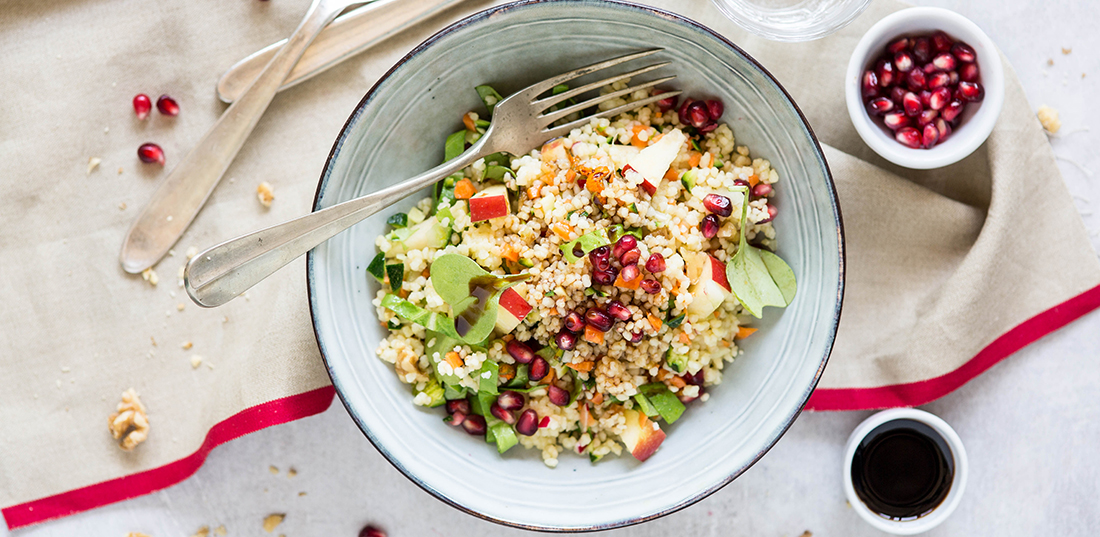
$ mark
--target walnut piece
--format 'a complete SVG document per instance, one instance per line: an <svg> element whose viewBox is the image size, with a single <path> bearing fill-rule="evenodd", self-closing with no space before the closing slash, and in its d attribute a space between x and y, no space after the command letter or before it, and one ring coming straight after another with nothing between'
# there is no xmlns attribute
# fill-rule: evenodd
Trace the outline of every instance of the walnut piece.
<svg viewBox="0 0 1100 537"><path fill-rule="evenodd" d="M1061 124L1058 112L1057 110L1046 105L1041 105L1037 112L1037 116L1041 123L1044 129L1053 134L1058 132L1061 128Z"/></svg>
<svg viewBox="0 0 1100 537"><path fill-rule="evenodd" d="M134 389L130 388L122 394L121 401L117 407L117 412L109 416L109 429L112 435L116 440L120 440L120 447L125 451L131 451L148 437L149 424L145 408Z"/></svg>
<svg viewBox="0 0 1100 537"><path fill-rule="evenodd" d="M272 533L283 521L285 517L285 514L272 514L264 518L263 525L264 530L268 533Z"/></svg>
<svg viewBox="0 0 1100 537"><path fill-rule="evenodd" d="M142 278L154 287L158 284L159 280L157 273L151 268L146 268L141 274Z"/></svg>
<svg viewBox="0 0 1100 537"><path fill-rule="evenodd" d="M126 537L151 537L148 535L143 533L137 532L130 532L126 534Z"/></svg>
<svg viewBox="0 0 1100 537"><path fill-rule="evenodd" d="M259 202L265 207L269 209L274 199L273 187L265 181L260 183L257 188L257 197Z"/></svg>
<svg viewBox="0 0 1100 537"><path fill-rule="evenodd" d="M203 526L194 534L190 537L208 537L210 533L209 526Z"/></svg>

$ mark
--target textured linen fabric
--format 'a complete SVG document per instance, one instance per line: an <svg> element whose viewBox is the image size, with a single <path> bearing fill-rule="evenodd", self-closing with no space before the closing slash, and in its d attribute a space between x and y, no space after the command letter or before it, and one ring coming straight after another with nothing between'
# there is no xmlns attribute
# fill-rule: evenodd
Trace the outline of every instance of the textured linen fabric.
<svg viewBox="0 0 1100 537"><path fill-rule="evenodd" d="M321 167L337 133L363 94L402 55L444 25L497 2L473 0L446 11L315 78L278 95L199 216L169 256L157 265L158 286L121 271L117 259L123 234L159 182L225 110L212 91L217 78L235 61L289 34L307 9L307 0L155 2L107 0L21 2L0 0L0 152L5 170L0 179L0 495L0 506L14 505L165 465L195 452L212 425L257 404L327 386L328 382L310 327L301 259L224 307L206 311L192 304L176 280L189 246L199 248L309 212ZM725 19L708 1L653 0L653 4L707 24L750 52L781 81L799 104L822 142L839 190L847 237L847 292L836 347L819 386L830 388L875 387L919 381L952 372L995 338L1021 322L1100 283L1100 266L1054 163L1053 154L1010 68L1003 114L988 142L963 162L940 170L917 172L887 164L860 141L844 110L842 77L849 54L867 26L904 4L878 0L850 26L824 41L781 45L750 36ZM121 452L105 427L123 390L134 387L149 410L150 438L131 453ZM180 116L136 120L129 102L136 93L173 95L181 104ZM163 146L167 167L139 163L134 150L148 140ZM275 202L266 210L255 198L261 180L274 185ZM103 159L92 173L86 172L91 157Z"/></svg>

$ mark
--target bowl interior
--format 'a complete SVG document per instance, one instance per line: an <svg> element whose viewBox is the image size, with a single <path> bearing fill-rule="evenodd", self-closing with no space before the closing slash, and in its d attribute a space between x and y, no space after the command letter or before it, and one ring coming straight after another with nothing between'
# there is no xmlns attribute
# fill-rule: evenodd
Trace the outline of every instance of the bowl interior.
<svg viewBox="0 0 1100 537"><path fill-rule="evenodd" d="M709 402L693 404L683 420L668 428L668 438L656 455L642 465L628 455L591 464L587 458L563 453L557 469L544 467L537 452L515 448L503 457L481 439L442 424L442 412L413 406L409 387L399 382L391 365L376 358L374 351L385 334L371 302L379 287L365 272L388 215L428 195L427 190L359 224L312 251L306 264L311 308L318 342L335 386L350 414L384 456L418 485L444 501L483 518L526 528L562 530L609 528L638 522L687 506L734 479L770 448L795 418L812 391L829 355L838 319L843 281L842 235L834 188L818 144L797 108L775 81L745 54L706 29L674 15L639 6L592 0L530 1L498 7L455 24L416 48L368 93L339 136L318 186L316 210L400 181L439 164L446 135L461 128L461 113L482 108L473 86L490 83L504 95L554 74L639 49L663 47L658 59L674 62L667 70L690 95L718 96L727 104L724 120L732 126L738 141L769 160L780 173L778 234L781 255L790 263L799 281L799 292L789 309L768 311L757 336L746 342L744 355L726 369L724 383L712 390Z"/></svg>

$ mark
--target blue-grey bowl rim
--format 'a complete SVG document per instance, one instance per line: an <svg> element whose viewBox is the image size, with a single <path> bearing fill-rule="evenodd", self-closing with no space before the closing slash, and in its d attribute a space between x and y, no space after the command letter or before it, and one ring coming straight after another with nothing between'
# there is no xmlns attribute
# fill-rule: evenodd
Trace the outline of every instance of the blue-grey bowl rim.
<svg viewBox="0 0 1100 537"><path fill-rule="evenodd" d="M313 290L313 250L307 253L306 269L307 291L312 327L326 371L344 407L371 444L379 451L390 464L421 489L452 507L478 518L509 527L542 532L577 533L601 531L631 526L669 515L692 505L723 488L750 468L766 454L788 430L805 406L817 385L830 357L843 305L846 259L843 220L832 175L816 135L798 105L778 80L752 56L722 35L697 22L677 14L657 8L618 0L518 0L477 12L446 27L425 40L394 64L366 93L343 126L325 162L314 197L313 211L321 210L320 201L331 165L343 143L353 122L372 99L378 87L407 62L432 46L435 42L460 29L483 20L495 14L534 5L551 3L600 4L646 12L692 28L709 35L741 55L776 86L794 109L810 137L826 176L829 196L836 219L838 254L837 305L834 314L827 348L811 384L803 396L801 404L788 418L781 432L746 464L719 483L659 512L643 516L580 528L571 528L528 525L500 519L469 509L448 497L438 493L411 474L381 445L377 442L344 397L340 384L334 374L319 333Z"/></svg>

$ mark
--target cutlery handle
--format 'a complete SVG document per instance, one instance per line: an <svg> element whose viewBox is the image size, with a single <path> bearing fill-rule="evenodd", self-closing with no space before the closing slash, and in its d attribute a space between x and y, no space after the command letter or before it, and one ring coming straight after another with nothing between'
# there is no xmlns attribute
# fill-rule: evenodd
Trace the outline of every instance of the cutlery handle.
<svg viewBox="0 0 1100 537"><path fill-rule="evenodd" d="M227 241L197 254L187 264L184 275L185 288L195 303L204 307L217 307L238 296L285 265L344 230L398 201L443 178L460 171L479 158L493 152L488 150L488 133L461 155L413 178L370 194L317 211L292 220Z"/></svg>
<svg viewBox="0 0 1100 537"><path fill-rule="evenodd" d="M285 89L305 80L415 24L445 8L464 0L375 0L369 4L343 14L324 29L283 82L280 89ZM229 103L236 100L287 40L283 40L268 46L241 60L227 70L219 80L216 87L218 96L223 102Z"/></svg>
<svg viewBox="0 0 1100 537"><path fill-rule="evenodd" d="M229 107L201 140L167 176L132 225L125 238L119 260L127 272L138 273L152 266L162 258L187 228L197 214L272 100L283 80L311 42L340 11L325 0L314 0L303 20L284 46L238 100Z"/></svg>

